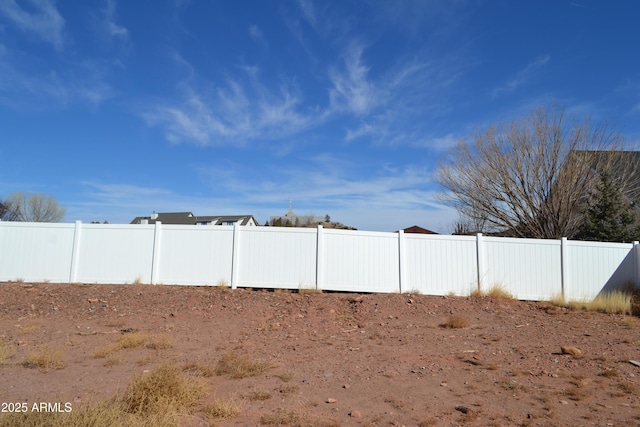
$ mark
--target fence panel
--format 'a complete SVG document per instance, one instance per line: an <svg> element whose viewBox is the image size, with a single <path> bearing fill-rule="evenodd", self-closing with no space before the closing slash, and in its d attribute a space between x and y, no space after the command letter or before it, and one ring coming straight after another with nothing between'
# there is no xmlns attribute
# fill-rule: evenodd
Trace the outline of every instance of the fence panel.
<svg viewBox="0 0 640 427"><path fill-rule="evenodd" d="M481 283L482 290L486 291L495 285L501 286L515 297L522 300L544 300L562 293L561 241L557 240L546 240L493 237L483 237L486 253L486 276L482 278Z"/></svg>
<svg viewBox="0 0 640 427"><path fill-rule="evenodd" d="M75 228L74 224L28 223L18 223L0 222L0 280L5 281L14 280L37 281L68 282L71 271L71 262Z"/></svg>
<svg viewBox="0 0 640 427"><path fill-rule="evenodd" d="M208 226L168 225L162 224L161 229L159 252L157 256L158 267L156 283L169 284L202 285L230 285L231 281L232 267L233 227L225 226Z"/></svg>
<svg viewBox="0 0 640 427"><path fill-rule="evenodd" d="M155 226L149 225L83 224L78 250L78 267L76 281L87 283L124 284L139 281L143 283L150 283L152 264Z"/></svg>
<svg viewBox="0 0 640 427"><path fill-rule="evenodd" d="M568 267L569 269L570 283L565 290L565 297L569 300L590 300L596 297L605 287L614 288L634 281L635 273L632 244L573 241L568 241L569 253Z"/></svg>
<svg viewBox="0 0 640 427"><path fill-rule="evenodd" d="M396 292L400 291L399 272L399 256L398 233L390 233L372 232L326 229L323 233L324 242L323 265L323 278L322 289L358 292L379 292L383 293Z"/></svg>
<svg viewBox="0 0 640 427"><path fill-rule="evenodd" d="M477 286L477 271L476 236L453 236L405 234L405 260L406 282L402 284L403 292L415 291L428 295L446 295L452 293L458 295L469 295Z"/></svg>
<svg viewBox="0 0 640 427"><path fill-rule="evenodd" d="M215 285L222 281L236 286L278 288L310 288L354 292L402 292L418 291L424 294L444 295L450 293L466 295L476 287L479 275L483 291L498 283L519 299L548 300L564 291L566 299L573 300L592 299L600 293L614 290L627 283L639 283L640 252L630 244L547 240L460 236L436 236L324 229L308 229L273 227L256 227L149 225L14 223L0 222L0 280L102 283L131 283L135 281L187 285Z"/></svg>
<svg viewBox="0 0 640 427"><path fill-rule="evenodd" d="M238 286L247 287L283 288L287 289L316 288L316 263L317 229L281 227L242 227L239 236L239 251Z"/></svg>

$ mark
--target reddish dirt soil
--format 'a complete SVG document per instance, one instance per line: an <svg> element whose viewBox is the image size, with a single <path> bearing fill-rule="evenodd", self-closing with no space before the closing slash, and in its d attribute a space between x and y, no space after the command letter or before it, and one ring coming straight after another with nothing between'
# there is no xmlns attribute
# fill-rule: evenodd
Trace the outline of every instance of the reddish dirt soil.
<svg viewBox="0 0 640 427"><path fill-rule="evenodd" d="M515 426L640 426L640 368L629 361L640 361L640 319L629 316L570 311L547 304L486 298L443 297L403 294L300 293L285 291L137 285L89 285L2 283L0 287L0 337L16 350L12 358L0 368L0 401L5 402L71 402L74 408L108 398L125 389L134 378L168 360L182 366L192 363L215 366L224 354L240 355L272 363L273 367L260 376L238 379L219 376L193 378L206 383L208 392L200 407L182 418L181 426L210 425L200 408L214 400L234 396L243 403L240 416L216 424L221 425L259 426L262 418L280 408L298 412L317 426ZM95 352L132 330L169 337L173 347L161 350L146 348L120 350L113 358L94 358ZM63 368L46 370L22 366L29 353L43 346L60 351L67 365ZM470 324L462 328L443 327L452 315L465 318ZM574 346L583 353L578 356L561 353L561 346ZM251 400L253 392L263 392L267 400Z"/></svg>

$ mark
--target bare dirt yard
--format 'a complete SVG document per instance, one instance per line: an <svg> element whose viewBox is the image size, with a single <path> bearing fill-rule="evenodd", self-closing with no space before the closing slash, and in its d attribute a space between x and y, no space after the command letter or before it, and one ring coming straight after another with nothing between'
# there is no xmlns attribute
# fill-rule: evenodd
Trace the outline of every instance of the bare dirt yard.
<svg viewBox="0 0 640 427"><path fill-rule="evenodd" d="M640 360L640 318L570 310L548 304L481 297L440 297L409 294L359 294L279 291L175 286L0 283L0 295L0 425L10 425L19 419L8 412L48 411L43 419L57 420L122 394L135 379L151 375L160 367L171 365L188 381L202 385L204 393L178 417L177 426L258 426L262 425L353 426L640 426L640 367L632 363ZM251 367L239 373L223 370L225 363L243 361Z"/></svg>

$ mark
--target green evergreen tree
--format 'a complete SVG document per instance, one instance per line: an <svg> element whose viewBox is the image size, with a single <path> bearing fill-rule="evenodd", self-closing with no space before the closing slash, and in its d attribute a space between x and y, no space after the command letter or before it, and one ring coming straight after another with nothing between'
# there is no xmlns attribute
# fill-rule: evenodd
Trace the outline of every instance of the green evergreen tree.
<svg viewBox="0 0 640 427"><path fill-rule="evenodd" d="M630 242L640 237L640 229L638 225L636 208L633 203L628 201L622 193L619 185L610 173L603 173L600 180L595 189L591 194L590 200L583 213L584 223L577 238L584 240L615 242Z"/></svg>

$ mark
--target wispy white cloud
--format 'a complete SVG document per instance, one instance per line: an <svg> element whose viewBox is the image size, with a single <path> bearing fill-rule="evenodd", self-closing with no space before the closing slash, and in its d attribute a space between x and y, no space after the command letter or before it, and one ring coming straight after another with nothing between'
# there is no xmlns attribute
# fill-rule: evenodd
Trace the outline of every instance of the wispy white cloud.
<svg viewBox="0 0 640 427"><path fill-rule="evenodd" d="M8 61L0 61L0 102L15 108L39 108L43 105L67 106L71 104L86 104L93 108L98 106L106 100L114 96L113 90L106 80L108 66L101 62L87 60L80 63L71 63L59 70L38 70L20 62L24 59L8 52L5 57Z"/></svg>
<svg viewBox="0 0 640 427"><path fill-rule="evenodd" d="M298 0L298 5L302 14L304 18L312 27L316 27L317 23L316 12L314 6L312 2L308 0Z"/></svg>
<svg viewBox="0 0 640 427"><path fill-rule="evenodd" d="M43 41L52 44L56 50L62 50L64 43L64 33L65 21L58 11L55 6L55 2L48 0L31 0L30 2L35 11L31 12L24 9L14 0L0 0L0 14L3 15L22 31L26 33L34 34Z"/></svg>
<svg viewBox="0 0 640 427"><path fill-rule="evenodd" d="M505 94L511 93L523 85L529 82L531 78L533 78L539 70L545 66L551 59L550 55L545 55L537 58L522 69L517 72L514 78L510 80L504 85L494 89L492 95L495 97Z"/></svg>
<svg viewBox="0 0 640 427"><path fill-rule="evenodd" d="M418 55L408 59L403 58L372 75L370 67L364 59L365 48L361 43L351 42L336 62L325 69L331 86L326 89L328 102L322 105L305 104L305 95L292 78L287 81L281 78L278 86L266 82L260 67L243 65L235 68L240 71L216 84L200 81L196 70L177 53L178 64L189 71L188 78L178 85L179 100L167 101L148 108L141 114L148 124L163 129L167 139L173 142L191 142L201 145L243 144L251 141L278 140L279 144L287 138L299 136L309 130L328 123L343 123L346 143L364 138L385 145L405 145L422 146L426 140L422 116L428 115L435 117L447 111L445 92L460 72L448 59L434 65ZM443 143L439 140L433 140L437 148Z"/></svg>
<svg viewBox="0 0 640 427"><path fill-rule="evenodd" d="M443 58L437 62L430 61L427 54L422 51L410 58L401 57L386 69L378 70L377 75L372 76L371 69L364 61L364 51L361 46L357 45L345 54L345 66L337 71L335 67L330 70L333 85L330 91L330 110L333 114L340 113L350 116L358 120L347 125L345 131L345 141L350 142L360 139L365 139L378 144L419 146L440 149L444 141L434 137L428 127L429 120L442 116L451 109L449 90L465 69L453 58Z"/></svg>
<svg viewBox="0 0 640 427"><path fill-rule="evenodd" d="M363 50L363 46L359 44L353 44L346 51L344 55L344 66L340 69L333 67L329 69L329 77L333 85L329 92L331 107L332 110L338 110L346 109L352 113L359 116L366 115L377 106L379 93L373 84L368 80L369 67L365 65L362 59Z"/></svg>
<svg viewBox="0 0 640 427"><path fill-rule="evenodd" d="M242 144L250 140L270 140L293 135L313 125L315 119L301 111L300 106L302 98L293 84L282 84L277 92L264 85L259 77L259 70L255 67L241 67L246 79L228 78L224 85L209 89L194 89L194 82L186 82L180 86L182 100L149 109L142 114L150 125L159 126L165 129L167 138L173 142L191 141L201 145L209 145Z"/></svg>
<svg viewBox="0 0 640 427"><path fill-rule="evenodd" d="M129 32L127 28L117 24L115 21L116 1L114 0L107 0L106 6L103 10L104 25L106 32L109 37L118 38L125 40L128 40L129 36Z"/></svg>
<svg viewBox="0 0 640 427"><path fill-rule="evenodd" d="M252 40L257 44L265 48L268 48L268 44L266 40L262 30L256 25L252 25L250 26L249 27L249 35Z"/></svg>

